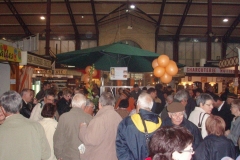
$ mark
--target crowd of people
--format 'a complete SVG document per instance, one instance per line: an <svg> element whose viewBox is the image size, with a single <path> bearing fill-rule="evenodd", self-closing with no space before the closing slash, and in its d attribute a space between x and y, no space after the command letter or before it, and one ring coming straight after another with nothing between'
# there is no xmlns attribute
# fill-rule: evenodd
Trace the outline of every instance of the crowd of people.
<svg viewBox="0 0 240 160"><path fill-rule="evenodd" d="M175 91L168 85L165 89L160 83L153 87L144 87L141 89L136 83L132 90L128 88L119 88L117 94L106 91L101 94L96 86L94 93L98 100L97 104L85 94L84 89L78 87L73 90L69 89L65 89L57 93L51 88L49 83L45 82L41 91L35 95L34 91L30 89L24 89L19 93L12 91L8 91L0 96L0 159L9 160L103 160L207 160L235 159L239 156L240 130L240 99L232 93L223 94L220 96L212 92L211 88L204 92L200 89L188 89L180 88Z"/></svg>

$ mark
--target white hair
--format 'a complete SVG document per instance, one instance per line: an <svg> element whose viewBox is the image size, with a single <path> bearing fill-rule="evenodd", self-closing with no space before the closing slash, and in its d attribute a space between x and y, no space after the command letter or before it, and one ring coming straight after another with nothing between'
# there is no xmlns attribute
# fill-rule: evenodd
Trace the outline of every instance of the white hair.
<svg viewBox="0 0 240 160"><path fill-rule="evenodd" d="M86 97L82 94L78 93L76 94L75 94L72 100L72 107L81 108L85 107L86 105Z"/></svg>
<svg viewBox="0 0 240 160"><path fill-rule="evenodd" d="M153 100L151 96L149 95L151 94L145 93L141 93L138 98L137 102L137 106L138 105L140 109L151 110L153 106Z"/></svg>

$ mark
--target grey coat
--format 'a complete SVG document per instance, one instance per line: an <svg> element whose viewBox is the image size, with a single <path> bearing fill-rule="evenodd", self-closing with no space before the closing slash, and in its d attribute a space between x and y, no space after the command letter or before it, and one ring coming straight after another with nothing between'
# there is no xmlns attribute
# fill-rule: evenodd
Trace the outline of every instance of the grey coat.
<svg viewBox="0 0 240 160"><path fill-rule="evenodd" d="M64 160L80 160L79 149L78 151L78 146L82 143L78 137L80 123L84 122L89 123L92 118L90 115L85 113L82 109L78 108L72 108L70 111L65 113L60 116L59 120L58 125L53 138L54 146L54 152L57 159L61 158Z"/></svg>
<svg viewBox="0 0 240 160"><path fill-rule="evenodd" d="M228 136L226 137L232 140L235 146L238 146L238 139L240 135L240 117L237 117L235 121L232 121L231 126L230 132Z"/></svg>
<svg viewBox="0 0 240 160"><path fill-rule="evenodd" d="M49 158L51 154L50 146L49 145L43 128L38 122L31 120L28 119L24 117L20 114L15 114L6 118L6 119L2 125L0 125L0 160L45 160Z"/></svg>

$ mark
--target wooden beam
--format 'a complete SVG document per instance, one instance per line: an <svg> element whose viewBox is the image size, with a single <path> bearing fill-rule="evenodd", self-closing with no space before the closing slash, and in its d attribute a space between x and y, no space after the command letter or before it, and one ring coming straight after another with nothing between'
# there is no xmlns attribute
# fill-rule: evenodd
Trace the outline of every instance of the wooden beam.
<svg viewBox="0 0 240 160"><path fill-rule="evenodd" d="M99 32L98 23L96 15L95 7L94 2L94 0L91 0L91 4L93 15L95 25L97 40L97 46L99 46Z"/></svg>
<svg viewBox="0 0 240 160"><path fill-rule="evenodd" d="M159 14L158 20L156 25L155 36L155 52L157 52L157 46L158 38L159 30L161 22L163 15L164 10L166 2L166 0L163 0L162 3Z"/></svg>

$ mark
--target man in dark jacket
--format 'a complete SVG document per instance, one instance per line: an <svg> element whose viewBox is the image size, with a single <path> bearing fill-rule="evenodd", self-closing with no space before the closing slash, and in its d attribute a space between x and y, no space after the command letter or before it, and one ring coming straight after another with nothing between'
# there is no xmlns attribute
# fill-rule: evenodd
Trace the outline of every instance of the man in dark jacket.
<svg viewBox="0 0 240 160"><path fill-rule="evenodd" d="M178 102L174 102L167 106L168 113L170 118L165 119L162 124L162 126L171 126L176 125L184 127L190 131L194 138L193 145L193 149L196 149L199 144L202 140L201 132L199 130L196 125L189 121L185 118L184 117L185 106Z"/></svg>
<svg viewBox="0 0 240 160"><path fill-rule="evenodd" d="M44 98L45 92L46 90L50 89L51 85L50 87L50 82L45 81L43 84L43 86L41 90L37 93L36 97L39 102Z"/></svg>
<svg viewBox="0 0 240 160"><path fill-rule="evenodd" d="M214 108L212 110L212 114L215 115L220 116L225 121L226 125L225 131L226 130L230 130L232 119L233 121L234 116L235 115L232 115L230 108L232 107L228 104L227 103L226 101L222 101L219 96L215 95L213 97L214 101L213 104Z"/></svg>
<svg viewBox="0 0 240 160"><path fill-rule="evenodd" d="M69 89L64 89L63 92L63 97L58 101L56 105L57 105L57 109L59 116L66 112L70 111L71 107L70 107L72 95L72 91Z"/></svg>
<svg viewBox="0 0 240 160"><path fill-rule="evenodd" d="M20 94L22 98L22 108L20 110L20 115L21 113L24 117L29 118L30 118L31 112L30 106L28 105L30 105L29 102L31 102L33 98L33 95L30 89L24 89L20 92L22 93Z"/></svg>
<svg viewBox="0 0 240 160"><path fill-rule="evenodd" d="M162 104L156 101L157 93L155 88L152 87L148 89L147 92L152 97L153 101L153 106L151 110L153 112L157 114L160 114L164 107L160 105Z"/></svg>
<svg viewBox="0 0 240 160"><path fill-rule="evenodd" d="M116 142L116 148L117 156L119 160L143 160L147 157L149 156L148 147L148 141L146 138L147 135L149 140L155 131L161 126L161 120L158 116L157 114L151 112L152 106L153 106L153 102L152 98L149 94L145 93L141 93L139 97L137 103L137 114L133 114L133 115L126 118L121 121L118 127ZM143 122L146 126L147 133L145 132L145 128L143 124Z"/></svg>
<svg viewBox="0 0 240 160"><path fill-rule="evenodd" d="M161 107L164 107L166 105L166 101L163 94L163 88L162 84L157 84L156 83L155 88L157 92L157 96L161 101Z"/></svg>
<svg viewBox="0 0 240 160"><path fill-rule="evenodd" d="M134 84L133 89L131 92L131 97L133 97L136 102L141 92L141 90L138 85L139 84Z"/></svg>

